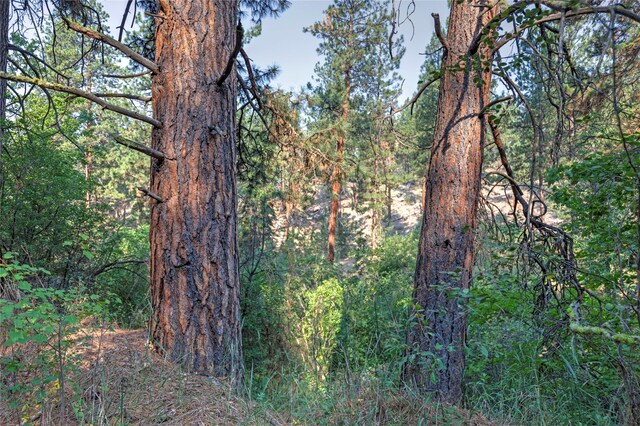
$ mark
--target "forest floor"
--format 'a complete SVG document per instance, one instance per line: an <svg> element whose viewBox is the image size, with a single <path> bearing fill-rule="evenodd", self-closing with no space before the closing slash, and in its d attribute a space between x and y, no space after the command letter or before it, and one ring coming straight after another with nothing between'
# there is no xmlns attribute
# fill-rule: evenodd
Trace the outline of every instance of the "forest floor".
<svg viewBox="0 0 640 426"><path fill-rule="evenodd" d="M274 412L261 405L238 396L224 383L212 378L184 372L181 368L153 351L144 330L107 329L88 326L74 337L74 343L67 355L67 360L77 367L66 372L66 416L60 419L59 382L49 388L47 402L36 404L22 400L21 414L9 409L0 400L0 425L146 425L272 425L277 426L294 425L343 424L409 425L416 424L453 424L477 426L490 426L494 424L481 415L452 407L430 407L422 401L417 403L402 392L381 396L376 390L364 390L356 397L342 401L341 406L331 414L316 412L312 409L303 418L292 413ZM367 421L374 409L373 423ZM425 423L424 418L437 419Z"/></svg>
<svg viewBox="0 0 640 426"><path fill-rule="evenodd" d="M302 418L294 413L268 411L263 404L258 404L238 396L224 383L204 376L187 373L151 349L146 330L104 329L87 325L75 337L66 362L76 368L68 368L67 383L73 383L74 389L69 384L66 393L66 416L63 422L59 416L59 388L53 386L48 390L50 403L24 405L22 415L17 416L0 403L0 425L27 424L52 425L106 424L121 425L229 425L258 424L262 425L317 424L370 424L364 419L373 417L376 424L420 424L423 418L442 419L443 407L433 409L401 392L381 394L377 389L363 389L352 399L350 394L340 402L333 414L316 412L310 407L306 417ZM408 183L392 191L391 217L382 219L387 233L405 235L415 229L421 217L421 185ZM309 207L293 215L292 224L301 238L311 238L314 233L320 233L326 220L328 201L327 191L320 190ZM346 191L341 204L341 226L349 227L349 232L367 239L371 237L371 211L361 202L354 209L354 200ZM498 209L505 215L512 209L512 198L504 191L487 192L483 192L483 207L480 214L499 217ZM449 406L444 416L447 420L435 423L485 426L494 424L480 415ZM277 236L282 233L283 218L279 218L273 228ZM349 269L349 258L343 260L345 268ZM547 216L551 221L556 222L556 218ZM277 205L275 211L283 211Z"/></svg>
<svg viewBox="0 0 640 426"><path fill-rule="evenodd" d="M180 367L154 352L149 345L146 330L102 329L87 326L74 337L74 343L67 355L67 362L76 366L67 372L66 383L73 383L74 389L67 385L66 398L66 416L61 419L60 414L58 381L48 390L49 396L44 404L26 403L22 408L22 414L16 416L16 410L8 410L0 401L0 425L78 425L82 424L133 425L203 425L286 424L270 413L238 396L226 385L212 378L183 372ZM20 377L19 381L24 382L27 377Z"/></svg>

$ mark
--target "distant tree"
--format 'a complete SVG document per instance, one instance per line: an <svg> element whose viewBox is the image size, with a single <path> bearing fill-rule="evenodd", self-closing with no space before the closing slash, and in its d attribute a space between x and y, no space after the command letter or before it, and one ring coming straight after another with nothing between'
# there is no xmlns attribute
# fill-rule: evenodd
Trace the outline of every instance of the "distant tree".
<svg viewBox="0 0 640 426"><path fill-rule="evenodd" d="M335 151L331 158L329 183L331 187L331 198L328 224L327 259L331 262L335 261L336 237L341 194L346 175L345 166L345 146L352 138L352 122L354 114L363 104L363 99L371 95L367 91L377 84L385 84L377 89L379 94L386 90L388 74L398 65L389 58L390 51L397 50L398 46L389 46L389 13L385 3L378 1L350 0L336 0L325 12L324 20L316 23L306 30L321 40L318 52L325 59L316 66L318 100L316 105L321 119L323 138L335 140ZM380 50L381 46L387 46L386 50Z"/></svg>

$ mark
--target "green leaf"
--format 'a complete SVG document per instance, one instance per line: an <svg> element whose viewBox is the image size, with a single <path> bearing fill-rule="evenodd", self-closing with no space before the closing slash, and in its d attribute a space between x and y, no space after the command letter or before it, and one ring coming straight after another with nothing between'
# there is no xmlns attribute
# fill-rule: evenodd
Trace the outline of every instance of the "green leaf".
<svg viewBox="0 0 640 426"><path fill-rule="evenodd" d="M20 281L16 283L18 284L17 285L20 290L27 292L31 290L32 290L32 285L25 281Z"/></svg>
<svg viewBox="0 0 640 426"><path fill-rule="evenodd" d="M41 344L47 342L48 340L48 336L44 334L37 334L31 337L36 342Z"/></svg>
<svg viewBox="0 0 640 426"><path fill-rule="evenodd" d="M480 353L486 358L488 357L489 353L488 349L484 346L480 346Z"/></svg>

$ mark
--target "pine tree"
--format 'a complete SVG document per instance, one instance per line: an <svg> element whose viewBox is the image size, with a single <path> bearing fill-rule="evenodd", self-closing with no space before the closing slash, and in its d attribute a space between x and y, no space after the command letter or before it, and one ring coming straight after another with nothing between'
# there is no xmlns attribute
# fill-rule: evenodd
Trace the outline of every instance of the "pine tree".
<svg viewBox="0 0 640 426"><path fill-rule="evenodd" d="M316 66L316 75L318 84L316 88L318 120L315 130L323 133L325 137L335 141L335 150L331 158L329 183L331 187L331 201L329 213L328 228L327 259L332 263L335 259L337 230L341 196L348 172L345 168L345 157L351 152L356 151L353 128L355 115L362 112L367 107L365 99L370 96L370 105L379 109L372 114L380 116L379 111L383 103L388 101L389 93L384 93L389 87L388 74L397 67L400 53L396 59L391 59L389 49L398 51L399 45L388 47L389 39L388 26L390 22L386 4L379 1L351 0L337 0L325 12L325 19L306 29L321 40L318 52L325 59ZM374 95L379 97L377 106L368 91L374 86Z"/></svg>

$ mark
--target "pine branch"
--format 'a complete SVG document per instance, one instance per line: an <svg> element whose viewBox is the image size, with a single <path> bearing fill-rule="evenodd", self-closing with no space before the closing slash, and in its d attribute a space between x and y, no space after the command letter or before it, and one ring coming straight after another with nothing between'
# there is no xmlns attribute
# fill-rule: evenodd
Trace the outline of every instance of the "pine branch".
<svg viewBox="0 0 640 426"><path fill-rule="evenodd" d="M109 136L113 138L115 142L119 144L157 159L162 160L167 158L163 152L130 140L123 137L117 134L110 134Z"/></svg>
<svg viewBox="0 0 640 426"><path fill-rule="evenodd" d="M25 76L21 76L0 72L0 78L11 81L32 84L44 88L66 93L87 99L99 105L103 108L150 124L161 129L162 125L158 120L136 112L121 107L107 102L103 99L95 95L79 89L40 79Z"/></svg>
<svg viewBox="0 0 640 426"><path fill-rule="evenodd" d="M443 47L446 51L449 51L449 45L447 40L442 31L441 23L440 21L439 14L437 13L432 13L432 16L434 20L434 27L436 35L438 38Z"/></svg>
<svg viewBox="0 0 640 426"><path fill-rule="evenodd" d="M152 61L140 54L136 52L131 48L107 35L101 33L95 30L88 28L64 18L63 19L69 28L77 32L85 35L96 40L101 41L113 47L134 61L146 67L155 73L159 73L159 67Z"/></svg>
<svg viewBox="0 0 640 426"><path fill-rule="evenodd" d="M160 196L151 191L147 189L142 187L138 187L139 192L140 191L147 196L154 199L155 200L159 203L163 203L164 201Z"/></svg>

